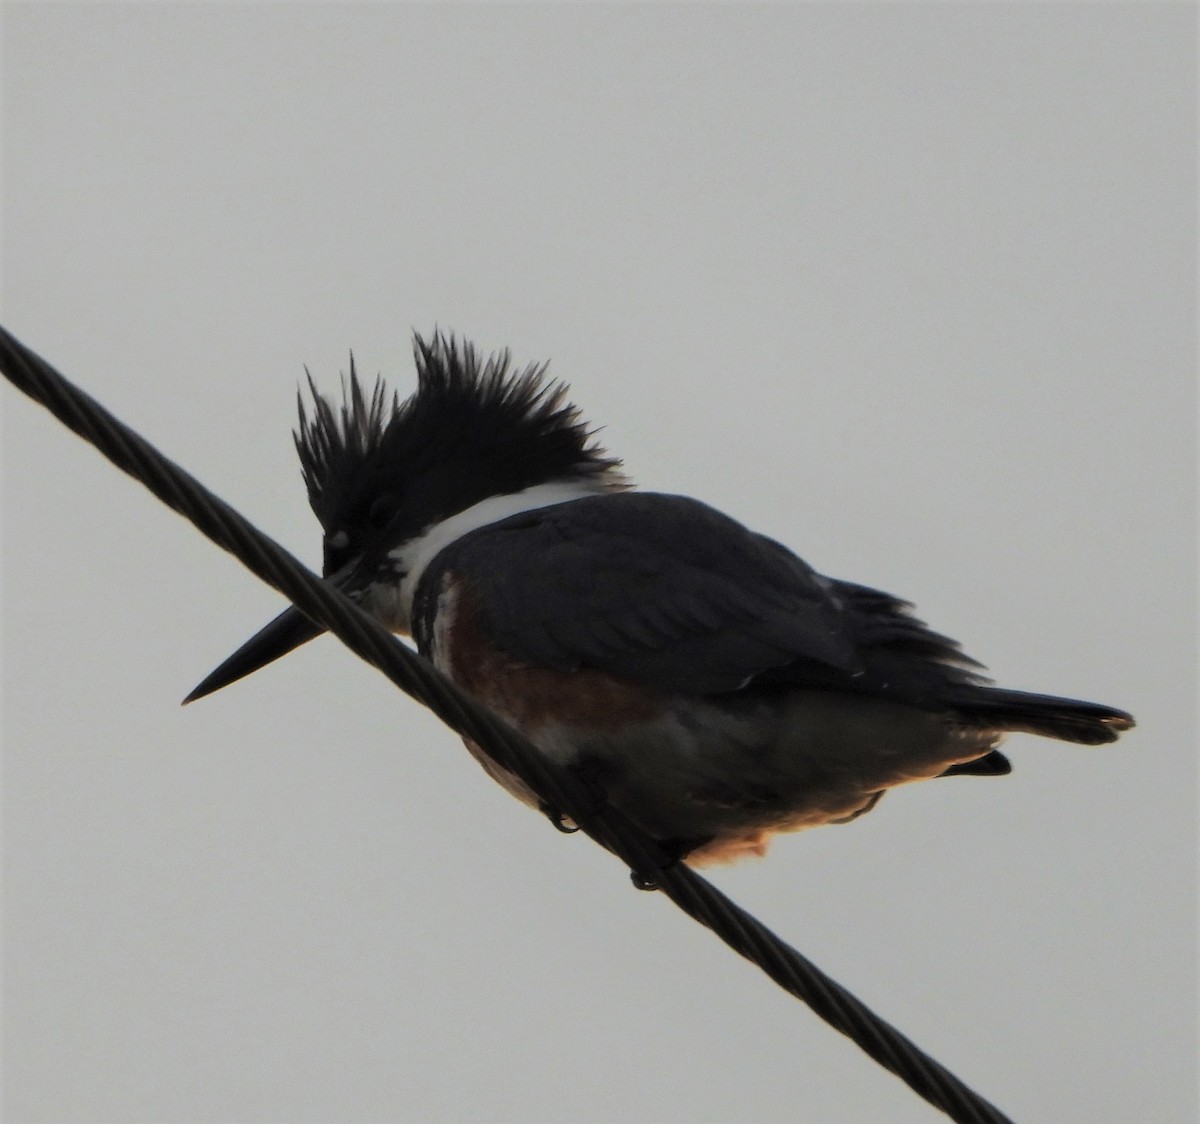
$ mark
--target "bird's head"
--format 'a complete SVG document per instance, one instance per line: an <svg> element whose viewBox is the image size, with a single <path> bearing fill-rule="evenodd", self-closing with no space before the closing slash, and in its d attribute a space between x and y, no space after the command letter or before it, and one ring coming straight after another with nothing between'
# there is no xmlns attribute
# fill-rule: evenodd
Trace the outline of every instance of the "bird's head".
<svg viewBox="0 0 1200 1124"><path fill-rule="evenodd" d="M414 335L418 389L403 403L378 380L369 394L359 381L352 358L340 406L318 393L310 375L311 410L299 396L299 426L294 435L310 503L323 531L323 575L394 631L409 631L412 601L421 573L437 553L461 534L516 512L628 486L616 461L593 441L593 432L566 399L566 385L546 380L544 364L513 372L507 350L483 360L472 345L436 331L430 340ZM278 658L324 631L291 607L240 648L189 694L185 703L207 695Z"/></svg>

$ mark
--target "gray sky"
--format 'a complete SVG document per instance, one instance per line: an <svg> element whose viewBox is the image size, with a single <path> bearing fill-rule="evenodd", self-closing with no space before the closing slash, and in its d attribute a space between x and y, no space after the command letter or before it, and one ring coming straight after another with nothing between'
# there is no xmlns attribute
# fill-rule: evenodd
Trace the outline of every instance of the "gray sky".
<svg viewBox="0 0 1200 1124"><path fill-rule="evenodd" d="M897 791L861 821L780 840L766 861L714 872L719 885L1017 1120L1179 1122L1195 1119L1194 9L1190 5L356 6L7 4L4 10L4 324L313 566L321 554L289 437L303 364L329 389L353 347L361 369L411 389L410 331L439 325L552 366L643 486L697 495L792 546L818 569L905 595L1008 685L1092 698L1133 710L1141 726L1116 746L1084 749L1014 735L1012 777L946 781ZM4 389L5 1118L14 1122L917 1122L939 1115L658 896L634 893L622 867L583 838L561 836L491 783L450 733L328 638L193 708L176 705L201 676L282 606L280 599L26 400Z"/></svg>

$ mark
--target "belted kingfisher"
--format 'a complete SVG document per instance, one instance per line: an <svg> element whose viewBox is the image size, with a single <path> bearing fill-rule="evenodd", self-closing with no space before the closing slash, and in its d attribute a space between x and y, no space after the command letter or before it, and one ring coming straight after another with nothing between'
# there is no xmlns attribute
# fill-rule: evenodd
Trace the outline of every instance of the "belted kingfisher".
<svg viewBox="0 0 1200 1124"><path fill-rule="evenodd" d="M312 414L301 397L295 438L310 502L324 532L324 576L390 629L410 636L434 665L561 765L582 770L610 802L693 866L763 854L772 835L827 823L844 823L872 809L887 788L938 776L1006 774L1011 764L995 747L1009 730L1089 745L1111 742L1134 724L1130 714L1099 704L993 687L957 643L930 630L896 596L820 575L784 546L693 498L636 491L543 365L513 371L507 351L483 361L473 346L436 331L430 341L415 335L418 390L403 403L378 380L368 396L352 364L340 409L310 383ZM211 693L296 648L323 630L290 607L208 676L185 701ZM468 748L492 777L532 806L538 797L469 740Z"/></svg>

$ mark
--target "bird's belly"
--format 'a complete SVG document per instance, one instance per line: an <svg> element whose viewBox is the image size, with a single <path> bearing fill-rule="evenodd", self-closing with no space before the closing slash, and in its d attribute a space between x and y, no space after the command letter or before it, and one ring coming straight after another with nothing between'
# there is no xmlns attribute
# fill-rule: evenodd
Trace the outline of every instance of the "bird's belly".
<svg viewBox="0 0 1200 1124"><path fill-rule="evenodd" d="M530 665L488 643L473 612L459 613L454 592L446 591L430 648L436 666L520 731L553 762L583 772L611 802L657 839L702 841L687 861L698 864L763 853L769 835L853 818L871 808L886 788L939 775L951 765L983 756L998 740L990 731L964 731L939 714L868 696L783 687L706 696L664 694L594 669L562 670ZM537 798L520 780L468 743L489 774L520 799L537 806Z"/></svg>
<svg viewBox="0 0 1200 1124"><path fill-rule="evenodd" d="M529 714L506 715L545 755L560 764L580 770L610 801L656 838L705 841L689 855L688 862L697 866L765 853L770 836L828 823L845 822L871 809L887 788L937 776L954 763L975 759L992 749L995 735L960 732L941 715L890 702L817 691L794 691L764 700L667 698L656 715L616 726L551 719L528 721ZM490 774L518 797L537 805L530 790L471 746Z"/></svg>
<svg viewBox="0 0 1200 1124"><path fill-rule="evenodd" d="M961 734L940 715L889 702L817 691L792 691L764 698L673 699L657 719L610 733L551 725L529 733L535 743L559 760L570 759L594 772L610 799L652 834L661 838L714 838L694 853L691 861L718 861L763 852L769 835L850 819L870 809L888 787L937 776L952 764L982 756L995 742L993 735Z"/></svg>

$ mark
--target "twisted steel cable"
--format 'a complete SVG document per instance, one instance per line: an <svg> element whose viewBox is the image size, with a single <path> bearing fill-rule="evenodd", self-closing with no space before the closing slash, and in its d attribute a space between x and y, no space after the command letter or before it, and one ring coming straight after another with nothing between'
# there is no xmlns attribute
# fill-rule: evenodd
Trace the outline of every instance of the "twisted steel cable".
<svg viewBox="0 0 1200 1124"><path fill-rule="evenodd" d="M630 866L636 878L657 887L679 907L863 1049L874 1060L901 1078L912 1090L961 1124L1012 1124L1007 1117L702 877L666 856L659 845L614 808L606 804L578 777L548 761L522 736L468 696L341 593L308 570L301 563L0 326L0 367L6 378L70 428L272 587L460 734L486 747L489 754L536 791L546 804L575 821L583 831Z"/></svg>

